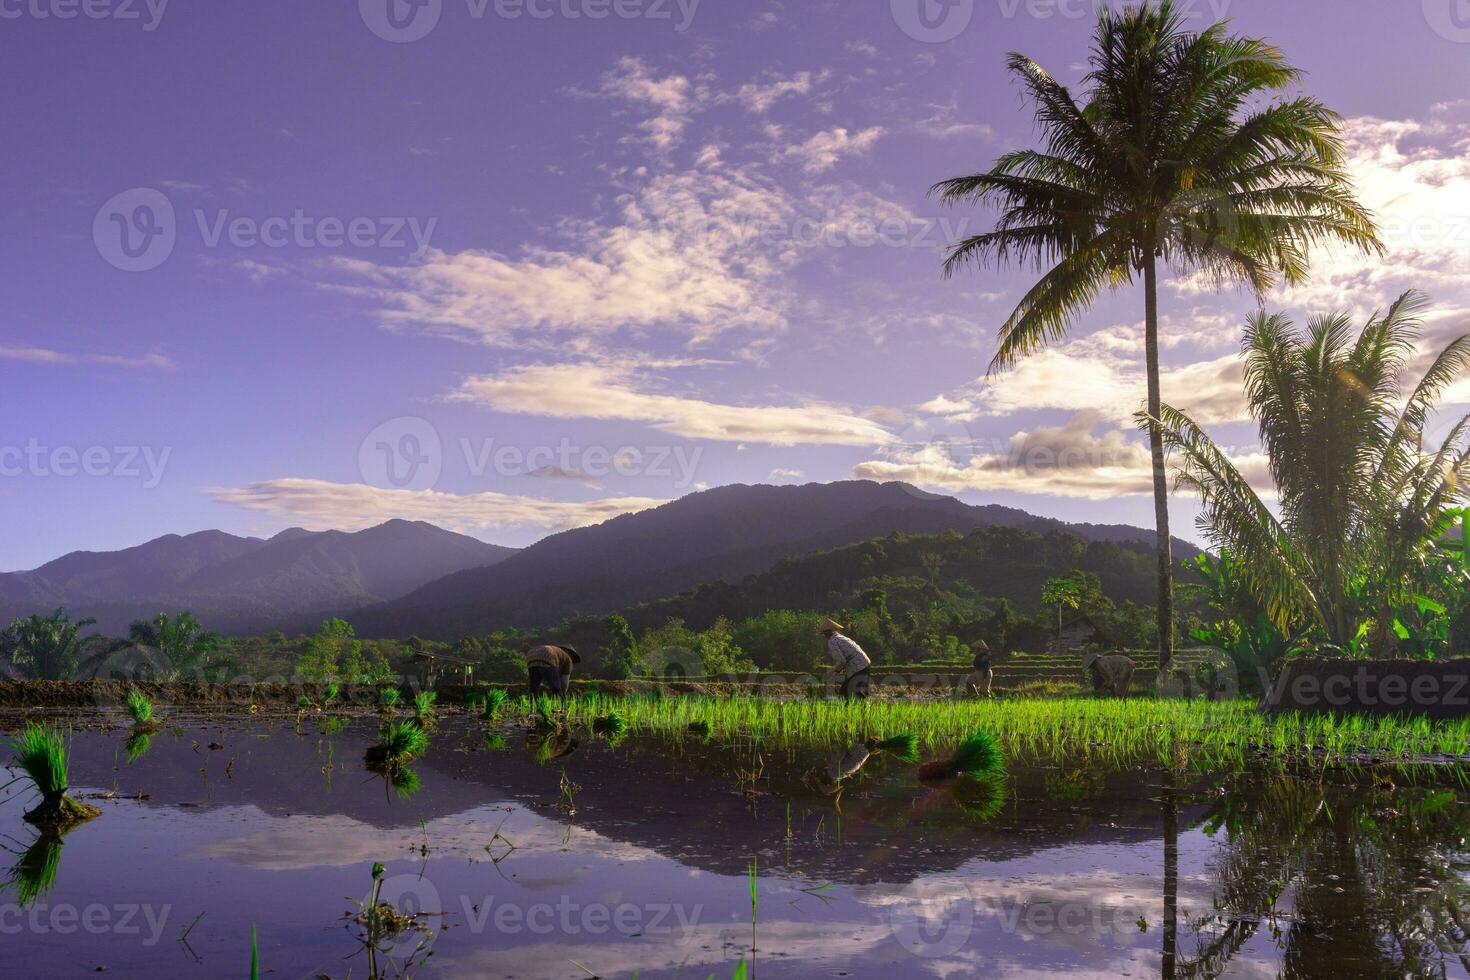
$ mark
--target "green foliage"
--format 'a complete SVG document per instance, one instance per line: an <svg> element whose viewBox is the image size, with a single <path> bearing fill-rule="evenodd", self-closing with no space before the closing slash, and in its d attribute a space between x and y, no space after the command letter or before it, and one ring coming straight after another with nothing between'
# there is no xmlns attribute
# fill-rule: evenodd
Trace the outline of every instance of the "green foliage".
<svg viewBox="0 0 1470 980"><path fill-rule="evenodd" d="M638 643L626 618L618 613L604 619L604 626L608 639L603 648L603 663L602 676L615 680L627 679L638 673L643 665L639 655Z"/></svg>
<svg viewBox="0 0 1470 980"><path fill-rule="evenodd" d="M1466 581L1460 546L1442 541L1470 494L1470 417L1459 419L1439 447L1425 445L1425 427L1445 389L1470 367L1470 337L1460 337L1442 350L1412 388L1404 391L1401 380L1416 355L1424 298L1411 291L1368 322L1355 338L1346 313L1316 318L1301 332L1284 315L1260 313L1249 320L1245 342L1247 397L1265 448L1279 500L1269 509L1223 451L1185 413L1164 405L1160 420L1166 443L1182 459L1181 484L1199 492L1203 505L1201 528L1237 562L1232 571L1278 630L1295 642L1316 642L1326 651L1353 655L1435 651L1434 619L1448 615L1448 606L1430 593L1463 603Z"/></svg>
<svg viewBox="0 0 1470 980"><path fill-rule="evenodd" d="M435 707L437 700L437 692L427 691L419 691L415 696L413 701L415 717L420 722L432 719L435 713Z"/></svg>
<svg viewBox="0 0 1470 980"><path fill-rule="evenodd" d="M169 681L192 678L208 664L211 658L219 652L222 642L219 634L206 630L190 612L185 610L172 617L165 613L160 613L152 619L133 621L129 630L131 641L140 646L157 650L165 659Z"/></svg>
<svg viewBox="0 0 1470 980"><path fill-rule="evenodd" d="M379 696L379 703L382 708L390 710L395 709L401 698L399 690L393 687L380 689Z"/></svg>
<svg viewBox="0 0 1470 980"><path fill-rule="evenodd" d="M604 736L612 742L622 738L627 730L627 723L619 713L614 710L603 716L595 718L592 725L594 733Z"/></svg>
<svg viewBox="0 0 1470 980"><path fill-rule="evenodd" d="M152 723L154 716L154 707L151 701L137 689L130 689L126 698L126 706L128 711L135 723L140 725Z"/></svg>
<svg viewBox="0 0 1470 980"><path fill-rule="evenodd" d="M354 628L340 617L323 621L318 632L306 639L304 652L296 664L297 672L304 681L321 684L339 682L350 684L378 684L392 678L392 670L382 653L365 655L363 643L356 638Z"/></svg>
<svg viewBox="0 0 1470 980"><path fill-rule="evenodd" d="M74 678L77 667L77 654L81 630L96 623L94 619L86 619L73 623L63 609L59 609L49 616L34 614L24 619L15 619L0 635L0 657L27 676L39 680L68 680Z"/></svg>
<svg viewBox="0 0 1470 980"><path fill-rule="evenodd" d="M323 695L323 699L324 703L329 703L338 699L340 695L340 688L338 684L334 683L328 683L325 687Z"/></svg>
<svg viewBox="0 0 1470 980"><path fill-rule="evenodd" d="M476 662L475 677L493 683L512 683L525 680L526 668L522 653L509 644L508 639L504 634L494 634L488 638L468 637L457 643L453 649L454 655Z"/></svg>

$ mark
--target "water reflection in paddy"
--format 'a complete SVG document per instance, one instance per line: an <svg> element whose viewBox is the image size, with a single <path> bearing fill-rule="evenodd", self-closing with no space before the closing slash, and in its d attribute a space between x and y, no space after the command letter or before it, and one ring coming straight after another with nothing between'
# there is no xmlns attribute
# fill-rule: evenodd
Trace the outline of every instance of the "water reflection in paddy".
<svg viewBox="0 0 1470 980"><path fill-rule="evenodd" d="M549 750L515 727L501 729L504 749L489 748L481 722L447 717L411 778L384 779L362 763L377 722L181 716L142 747L98 717L73 718L73 787L84 794L107 793L102 816L58 841L38 839L15 803L0 807L0 835L19 874L0 902L7 951L31 975L195 976L246 975L254 925L264 967L278 976L367 976L354 900L366 901L374 862L385 864L382 897L401 909L435 913L380 951L379 968L426 977L730 976L753 949L755 976L1334 976L1467 976L1466 792L1444 774L1241 774L1176 777L1158 768L1103 773L1083 765L1013 766L998 788L918 784L912 766L880 754L849 775L848 745L796 752L743 744L627 739L615 748L586 732ZM753 934L748 871L756 865L758 908Z"/></svg>

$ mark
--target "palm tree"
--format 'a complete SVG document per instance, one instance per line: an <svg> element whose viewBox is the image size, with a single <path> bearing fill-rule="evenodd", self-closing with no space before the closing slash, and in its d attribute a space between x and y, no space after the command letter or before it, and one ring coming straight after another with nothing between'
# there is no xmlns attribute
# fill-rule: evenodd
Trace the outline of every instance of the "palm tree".
<svg viewBox="0 0 1470 980"><path fill-rule="evenodd" d="M1438 354L1412 390L1400 382L1415 352L1424 297L1412 291L1403 295L1383 315L1375 314L1354 341L1346 314L1315 317L1302 335L1284 315L1259 313L1250 320L1244 341L1246 394L1264 446L1279 499L1280 517L1275 516L1228 458L1186 414L1165 404L1155 420L1167 446L1181 455L1180 484L1198 490L1203 501L1200 529L1234 556L1245 584L1278 627L1297 638L1316 631L1341 652L1357 649L1373 629L1375 641L1392 647L1399 610L1411 607L1445 551L1458 563L1459 547L1439 543L1470 492L1470 415L1456 422L1439 448L1425 447L1424 429L1443 390L1470 368L1470 335L1457 338Z"/></svg>
<svg viewBox="0 0 1470 980"><path fill-rule="evenodd" d="M94 619L84 619L73 623L63 608L48 616L33 614L28 618L14 620L0 635L0 654L13 665L40 680L69 680L75 675L81 630L96 623Z"/></svg>
<svg viewBox="0 0 1470 980"><path fill-rule="evenodd" d="M999 329L999 345L988 372L993 375L1066 334L1076 316L1089 308L1103 287L1118 288L1142 278L1145 296L1145 352L1148 414L1155 417L1161 401L1158 356L1158 265L1223 281L1245 282L1260 295L1279 279L1296 284L1306 279L1308 247L1325 240L1382 250L1370 216L1355 200L1344 169L1337 116L1316 99L1281 94L1302 77L1278 49L1262 40L1229 35L1223 23L1189 34L1171 0L1119 12L1104 10L1096 28L1082 103L1032 59L1012 53L1008 65L1034 103L1045 150L1018 150L1001 157L989 171L945 180L932 188L945 203L995 203L1001 212L994 231L954 242L943 267L948 277L965 265L1014 262L1050 268L1026 294ZM1173 642L1172 567L1164 454L1159 429L1150 427L1157 538L1160 677L1168 670Z"/></svg>
<svg viewBox="0 0 1470 980"><path fill-rule="evenodd" d="M130 638L137 645L156 649L162 653L169 665L170 679L176 679L186 673L204 665L219 648L221 640L217 633L206 631L189 611L183 611L173 618L162 612L152 619L135 621L130 625Z"/></svg>

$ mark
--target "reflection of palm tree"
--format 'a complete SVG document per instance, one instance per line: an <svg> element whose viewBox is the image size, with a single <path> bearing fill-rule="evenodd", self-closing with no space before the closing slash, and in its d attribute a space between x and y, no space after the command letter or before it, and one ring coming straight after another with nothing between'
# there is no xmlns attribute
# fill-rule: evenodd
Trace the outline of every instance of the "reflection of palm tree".
<svg viewBox="0 0 1470 980"><path fill-rule="evenodd" d="M1178 849L1179 827L1178 794L1174 769L1166 766L1163 774L1164 876L1162 963L1161 976L1166 980L1174 980L1176 973L1178 911L1178 874L1179 860Z"/></svg>
<svg viewBox="0 0 1470 980"><path fill-rule="evenodd" d="M1306 279L1308 246L1327 239L1368 248L1381 247L1369 216L1353 198L1345 171L1337 117L1314 98L1277 98L1301 78L1279 50L1264 41L1229 35L1222 23L1195 34L1185 32L1183 12L1168 0L1115 13L1104 10L1095 32L1084 103L1034 61L1016 53L1008 64L1035 106L1046 150L1020 150L1005 155L988 171L946 180L935 187L945 202L992 202L1002 210L997 229L954 244L945 267L950 273L970 262L1051 266L1000 328L1000 343L990 368L997 371L1065 336L1076 316L1091 306L1102 289L1142 281L1145 295L1144 353L1149 415L1157 419L1160 399L1158 265L1197 270L1214 279L1244 282L1261 294L1279 278L1293 284ZM1160 677L1169 670L1173 642L1172 577L1164 447L1158 426L1150 427L1156 519Z"/></svg>

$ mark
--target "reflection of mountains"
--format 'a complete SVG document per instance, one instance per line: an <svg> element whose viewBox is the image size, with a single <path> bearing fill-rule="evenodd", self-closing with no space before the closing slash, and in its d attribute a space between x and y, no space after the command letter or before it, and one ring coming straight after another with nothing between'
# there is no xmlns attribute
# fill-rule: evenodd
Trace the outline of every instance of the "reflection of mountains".
<svg viewBox="0 0 1470 980"><path fill-rule="evenodd" d="M152 806L215 808L250 805L276 817L344 815L382 830L402 829L511 800L551 820L565 821L560 785L562 769L573 783L577 825L609 838L651 849L680 863L721 874L742 874L752 853L761 855L761 865L812 878L849 882L908 882L923 874L951 870L972 859L1011 860L1065 844L1132 843L1160 838L1162 830L1158 792L1137 773L1091 774L1021 770L1008 777L1005 802L997 816L983 824L960 809L950 787L929 788L916 783L913 767L879 756L845 786L839 801L802 783L803 772L827 762L822 756L766 751L759 761L736 747L687 742L681 747L631 739L616 750L586 736L572 756L539 766L511 731L508 751L485 750L479 724L451 718L417 768L423 790L402 800L363 768L362 755L375 734L375 723L365 719L336 734L322 735L309 720L299 736L289 721L232 723L155 736L147 754L130 766L122 754L126 731L77 733L73 752L78 784L117 787L121 795L148 794ZM745 796L740 772L763 766L759 795ZM1188 826L1200 814L1182 814Z"/></svg>

